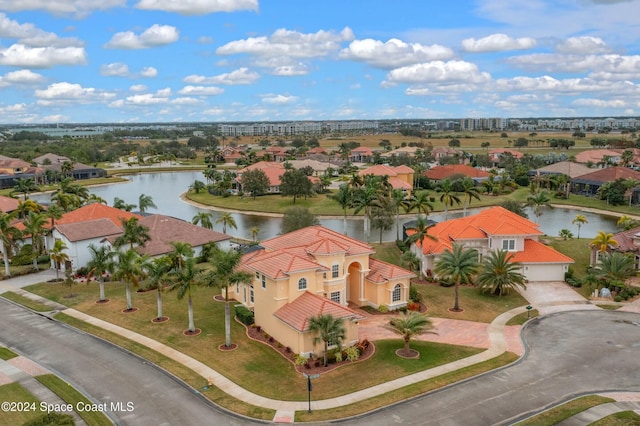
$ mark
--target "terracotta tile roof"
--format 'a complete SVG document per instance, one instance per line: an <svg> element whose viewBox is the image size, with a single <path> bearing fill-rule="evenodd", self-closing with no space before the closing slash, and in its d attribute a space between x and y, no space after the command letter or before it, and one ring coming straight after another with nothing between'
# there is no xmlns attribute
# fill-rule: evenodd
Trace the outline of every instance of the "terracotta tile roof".
<svg viewBox="0 0 640 426"><path fill-rule="evenodd" d="M369 268L370 270L366 277L367 280L376 283L382 283L393 280L403 278L409 278L417 276L413 273L397 266L386 262L371 258L369 262Z"/></svg>
<svg viewBox="0 0 640 426"><path fill-rule="evenodd" d="M356 239L344 235L319 225L304 228L267 240L261 242L261 246L271 251L285 249L289 249L295 247L308 247L322 240L329 239L349 248L348 255L362 254L365 253L373 254L375 251L371 246Z"/></svg>
<svg viewBox="0 0 640 426"><path fill-rule="evenodd" d="M395 189L400 189L409 190L413 189L413 185L397 177L389 177L389 182L392 188Z"/></svg>
<svg viewBox="0 0 640 426"><path fill-rule="evenodd" d="M324 148L320 147L315 147L310 149L305 153L308 154L326 154L327 152Z"/></svg>
<svg viewBox="0 0 640 426"><path fill-rule="evenodd" d="M56 223L55 228L71 242L83 241L96 238L115 236L122 234L122 228L114 223L109 218L100 218L79 222L75 222L63 224Z"/></svg>
<svg viewBox="0 0 640 426"><path fill-rule="evenodd" d="M397 173L403 174L414 173L414 170L410 167L406 165L401 165L394 167L394 169Z"/></svg>
<svg viewBox="0 0 640 426"><path fill-rule="evenodd" d="M430 179L439 180L445 179L453 175L462 175L474 178L480 178L489 177L490 173L467 165L458 164L454 165L436 166L424 172L424 175Z"/></svg>
<svg viewBox="0 0 640 426"><path fill-rule="evenodd" d="M56 224L64 224L80 222L90 220L105 218L110 219L115 224L119 226L121 225L120 218L127 220L133 217L142 218L139 215L99 203L92 203L72 211L64 214L60 219L56 221Z"/></svg>
<svg viewBox="0 0 640 426"><path fill-rule="evenodd" d="M619 161L621 154L616 151L605 149L591 149L579 153L575 155L575 161L579 163L597 163L601 161L606 157L610 157L616 161Z"/></svg>
<svg viewBox="0 0 640 426"><path fill-rule="evenodd" d="M511 262L532 263L574 263L573 259L540 242L526 238L524 246L524 251L513 252L514 256L511 258Z"/></svg>
<svg viewBox="0 0 640 426"><path fill-rule="evenodd" d="M269 178L270 186L279 186L281 182L280 183L280 178L286 171L282 163L261 161L239 170L237 172L240 176L236 179L241 183L241 174L246 171L253 170L262 170L266 175Z"/></svg>
<svg viewBox="0 0 640 426"><path fill-rule="evenodd" d="M347 253L349 249L348 246L329 238L318 240L318 241L306 247L305 246L305 251L312 254L320 255L324 254L343 253Z"/></svg>
<svg viewBox="0 0 640 426"><path fill-rule="evenodd" d="M354 148L349 152L354 153L363 153L371 155L373 152L373 150L371 148L363 146L362 146Z"/></svg>
<svg viewBox="0 0 640 426"><path fill-rule="evenodd" d="M631 229L614 234L613 239L619 243L615 248L616 251L625 252L637 252L640 248L639 246L634 243L634 239L640 238L640 227L636 227Z"/></svg>
<svg viewBox="0 0 640 426"><path fill-rule="evenodd" d="M620 179L624 179L631 178L640 181L640 172L624 167L607 167L609 168L600 169L591 173L585 174L573 179L574 182L590 181L597 182L611 182Z"/></svg>
<svg viewBox="0 0 640 426"><path fill-rule="evenodd" d="M19 200L15 198L3 196L0 196L0 211L7 213L17 210L19 204Z"/></svg>
<svg viewBox="0 0 640 426"><path fill-rule="evenodd" d="M273 279L277 279L284 278L293 272L297 272L309 270L327 270L327 268L317 263L312 259L305 255L301 255L285 250L272 252L264 251L242 263L245 270L258 271Z"/></svg>
<svg viewBox="0 0 640 426"><path fill-rule="evenodd" d="M498 158L503 154L505 153L510 154L514 157L517 158L522 158L525 156L522 152L514 150L502 148L501 148L490 149L489 154L490 156L497 159Z"/></svg>
<svg viewBox="0 0 640 426"><path fill-rule="evenodd" d="M398 175L398 172L392 167L381 164L377 165L374 165L358 172L360 176L370 175L381 176L385 176L393 177Z"/></svg>
<svg viewBox="0 0 640 426"><path fill-rule="evenodd" d="M305 292L293 301L283 306L274 313L274 316L299 332L304 332L309 330L309 318L322 314L331 314L334 318L351 319L363 319L363 317L354 311L331 300L308 292Z"/></svg>

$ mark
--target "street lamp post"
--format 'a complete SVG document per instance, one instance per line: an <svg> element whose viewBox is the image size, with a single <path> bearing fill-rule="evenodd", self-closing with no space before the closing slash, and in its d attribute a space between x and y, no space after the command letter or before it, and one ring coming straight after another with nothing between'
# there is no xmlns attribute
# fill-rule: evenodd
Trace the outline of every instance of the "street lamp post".
<svg viewBox="0 0 640 426"><path fill-rule="evenodd" d="M311 406L311 398L312 384L311 380L317 378L321 375L317 374L313 374L311 375L304 373L303 374L305 378L307 378L308 398L308 413L312 413Z"/></svg>
<svg viewBox="0 0 640 426"><path fill-rule="evenodd" d="M530 313L532 309L533 309L531 305L527 305L529 306L526 306L527 312L527 319L530 319Z"/></svg>

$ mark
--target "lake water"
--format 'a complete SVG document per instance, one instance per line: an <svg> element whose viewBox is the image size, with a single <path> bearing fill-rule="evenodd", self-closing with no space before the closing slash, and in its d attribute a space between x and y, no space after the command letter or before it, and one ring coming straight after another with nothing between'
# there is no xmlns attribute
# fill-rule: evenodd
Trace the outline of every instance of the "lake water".
<svg viewBox="0 0 640 426"><path fill-rule="evenodd" d="M90 192L102 197L111 206L116 196L127 203L137 205L140 194L150 195L158 209L148 209L149 213L159 213L190 221L199 212L204 211L213 212L212 222L221 216L218 212L196 207L182 201L180 197L196 179L204 182L202 171L178 172L146 173L125 176L130 182L91 187ZM583 214L589 222L581 227L580 237L594 237L598 231L616 232L616 217L562 208L545 209L541 217L537 218L528 210L529 218L538 222L541 230L548 235L557 236L560 230L565 228L577 235L577 227L571 223L577 214ZM274 237L280 233L281 219L276 217L269 217L240 213L232 213L239 229L227 229L228 235L251 240L251 229L257 226L260 230L258 239L262 240ZM348 218L348 235L364 241L363 222L362 218ZM343 219L320 219L322 225L339 232L343 232ZM383 233L383 241L393 241L396 237L395 223L391 230ZM430 219L437 221L444 220L444 213L429 214ZM372 229L370 242L377 242L379 238L379 230ZM49 195L39 195L31 197L42 202L50 202ZM449 212L449 219L462 217L462 211ZM400 218L401 223L414 219L416 216ZM215 225L214 229L222 232L221 225ZM470 214L478 212L478 209L469 209Z"/></svg>

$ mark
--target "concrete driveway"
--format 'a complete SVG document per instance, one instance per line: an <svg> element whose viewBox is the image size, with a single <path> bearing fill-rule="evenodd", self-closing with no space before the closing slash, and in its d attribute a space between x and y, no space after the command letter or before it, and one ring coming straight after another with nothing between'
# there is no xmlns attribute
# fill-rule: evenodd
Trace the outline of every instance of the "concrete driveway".
<svg viewBox="0 0 640 426"><path fill-rule="evenodd" d="M595 305L591 305L589 301L563 282L529 282L526 290L518 289L520 293L529 303L533 308L538 310L541 315L570 310L598 309Z"/></svg>

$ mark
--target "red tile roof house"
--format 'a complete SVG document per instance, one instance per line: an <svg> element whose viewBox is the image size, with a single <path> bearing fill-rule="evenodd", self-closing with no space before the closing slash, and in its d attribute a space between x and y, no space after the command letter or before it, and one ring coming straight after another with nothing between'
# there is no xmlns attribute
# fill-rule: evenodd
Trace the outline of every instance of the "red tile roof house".
<svg viewBox="0 0 640 426"><path fill-rule="evenodd" d="M313 343L314 336L309 332L309 318L328 313L343 319L346 330L345 345L350 345L358 341L358 322L362 317L348 305L379 307L384 304L391 310L406 306L409 295L410 280L415 274L394 265L371 258L375 251L370 245L320 226L312 226L261 242L261 249L245 254L241 262L241 269L251 273L254 277L251 283L238 283L229 289L229 295L254 311L256 324L282 344L291 348L293 352L307 356L312 353L320 354L323 348Z"/></svg>
<svg viewBox="0 0 640 426"><path fill-rule="evenodd" d="M236 185L236 191L242 191L242 174L247 171L259 169L265 173L269 180L270 186L267 192L269 194L279 194L280 192L281 177L286 171L284 163L261 161L244 168L237 170L235 179ZM308 177L314 183L318 182L318 179L314 177Z"/></svg>
<svg viewBox="0 0 640 426"><path fill-rule="evenodd" d="M607 182L613 182L619 179L633 179L640 182L640 172L625 167L616 166L600 169L571 179L571 187L572 193L589 196L596 196L600 187ZM632 193L632 203L638 203L638 194L640 191L640 187L634 187Z"/></svg>
<svg viewBox="0 0 640 426"><path fill-rule="evenodd" d="M640 227L630 229L620 232L613 235L613 239L619 244L616 246L610 246L607 248L607 252L619 252L629 254L634 256L634 264L636 269L640 269ZM590 264L592 267L597 265L601 253L598 247L591 247Z"/></svg>
<svg viewBox="0 0 640 426"><path fill-rule="evenodd" d="M512 260L522 263L522 273L528 281L564 281L564 275L568 270L570 264L574 263L573 259L538 241L538 237L543 234L538 228L537 224L511 212L501 207L491 207L477 214L462 218L437 223L428 232L438 240L425 239L422 246L418 243L412 245L411 249L417 256L421 257L423 272L428 276L431 272L440 255L447 250L451 250L453 243L463 244L466 248L472 248L478 250L480 260L492 250L504 249L514 254ZM409 235L413 232L408 230Z"/></svg>
<svg viewBox="0 0 640 426"><path fill-rule="evenodd" d="M360 146L350 151L348 158L349 162L360 163L366 163L371 161L373 156L373 152L372 148Z"/></svg>
<svg viewBox="0 0 640 426"><path fill-rule="evenodd" d="M388 176L391 185L393 189L399 189L405 191L410 195L413 188L413 184L414 170L404 164L396 167L392 167L385 165L376 165L363 170L358 173L361 176L371 175L378 176Z"/></svg>
<svg viewBox="0 0 640 426"><path fill-rule="evenodd" d="M472 178L476 181L480 181L486 179L491 175L490 173L473 167L468 165L458 164L454 164L452 165L436 166L424 172L424 176L433 180L443 180L455 176L464 176Z"/></svg>

